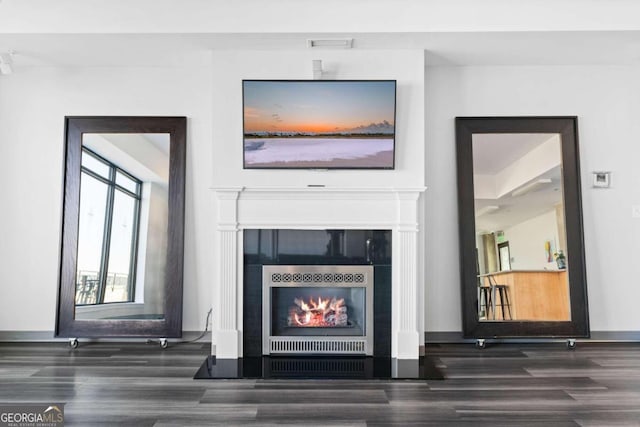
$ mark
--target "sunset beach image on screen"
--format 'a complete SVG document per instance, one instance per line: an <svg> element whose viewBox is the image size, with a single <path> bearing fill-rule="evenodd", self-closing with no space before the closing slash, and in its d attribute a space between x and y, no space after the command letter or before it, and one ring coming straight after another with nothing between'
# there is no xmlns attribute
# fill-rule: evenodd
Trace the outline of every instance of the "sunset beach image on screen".
<svg viewBox="0 0 640 427"><path fill-rule="evenodd" d="M394 169L395 122L395 102L396 82L391 80L385 81L279 81L245 80L243 84L244 168L301 168Z"/></svg>

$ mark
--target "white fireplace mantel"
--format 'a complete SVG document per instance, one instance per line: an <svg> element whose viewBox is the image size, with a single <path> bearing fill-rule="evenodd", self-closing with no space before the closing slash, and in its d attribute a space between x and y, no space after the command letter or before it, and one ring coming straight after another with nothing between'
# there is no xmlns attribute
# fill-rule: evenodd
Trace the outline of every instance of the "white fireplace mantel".
<svg viewBox="0 0 640 427"><path fill-rule="evenodd" d="M348 187L335 188L325 187L239 187L235 188L213 188L217 206L216 231L214 240L216 277L213 286L213 305L215 314L212 340L216 348L216 358L233 359L242 357L243 264L242 229L392 229L392 357L400 359L414 359L419 357L420 335L423 331L421 319L423 318L422 285L418 283L419 271L419 253L418 236L420 232L419 200L426 187L399 188L373 187L360 188Z"/></svg>

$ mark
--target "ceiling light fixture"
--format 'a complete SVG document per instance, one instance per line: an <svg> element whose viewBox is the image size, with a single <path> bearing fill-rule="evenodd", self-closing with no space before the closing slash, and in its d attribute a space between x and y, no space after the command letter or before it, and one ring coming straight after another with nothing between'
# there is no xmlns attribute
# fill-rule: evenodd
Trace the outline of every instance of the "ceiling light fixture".
<svg viewBox="0 0 640 427"><path fill-rule="evenodd" d="M479 209L476 213L476 217L482 216L487 214L492 213L500 209L500 206L493 205L489 205Z"/></svg>
<svg viewBox="0 0 640 427"><path fill-rule="evenodd" d="M543 186L550 184L552 180L548 178L539 179L531 182L513 191L511 194L512 197L515 197L523 195L538 189Z"/></svg>
<svg viewBox="0 0 640 427"><path fill-rule="evenodd" d="M12 58L14 53L10 52L8 53L0 53L0 74L6 75L10 74L14 71L13 70L12 66L13 62Z"/></svg>
<svg viewBox="0 0 640 427"><path fill-rule="evenodd" d="M353 47L353 38L347 38L343 39L307 39L307 48L338 48L349 49Z"/></svg>

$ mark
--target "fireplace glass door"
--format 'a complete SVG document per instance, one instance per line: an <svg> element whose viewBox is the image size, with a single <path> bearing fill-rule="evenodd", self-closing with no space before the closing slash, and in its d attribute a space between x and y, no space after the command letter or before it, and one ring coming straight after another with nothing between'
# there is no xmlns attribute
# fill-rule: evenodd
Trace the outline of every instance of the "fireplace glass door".
<svg viewBox="0 0 640 427"><path fill-rule="evenodd" d="M271 287L271 336L364 336L366 328L365 322L366 300L366 289L362 287L335 288L331 287Z"/></svg>

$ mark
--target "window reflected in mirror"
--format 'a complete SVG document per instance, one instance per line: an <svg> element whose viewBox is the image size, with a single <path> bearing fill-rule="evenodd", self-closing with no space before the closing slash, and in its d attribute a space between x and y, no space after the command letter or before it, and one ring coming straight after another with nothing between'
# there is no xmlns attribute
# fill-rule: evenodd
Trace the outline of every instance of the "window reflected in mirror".
<svg viewBox="0 0 640 427"><path fill-rule="evenodd" d="M75 318L80 320L119 319L137 320L164 319L165 273L167 250L168 222L169 134L83 134L82 141L79 218L75 299Z"/></svg>
<svg viewBox="0 0 640 427"><path fill-rule="evenodd" d="M564 204L563 200L561 138L559 134L543 133L479 133L472 136L477 269L478 317L479 321L571 321L569 286L566 260L567 250Z"/></svg>

